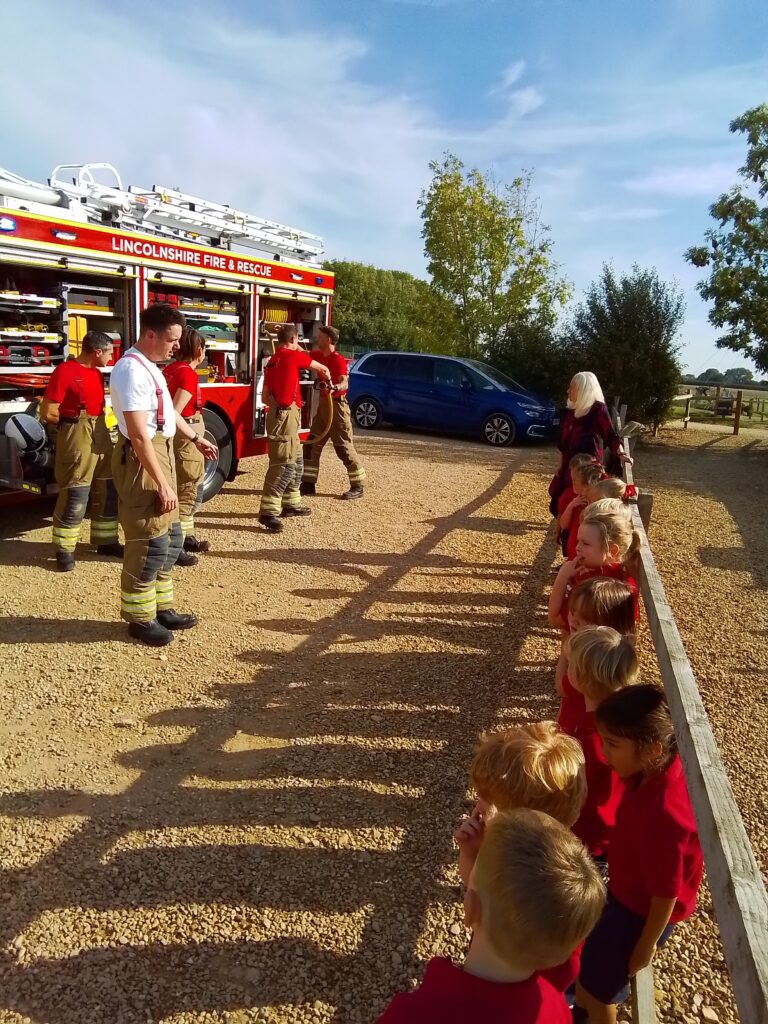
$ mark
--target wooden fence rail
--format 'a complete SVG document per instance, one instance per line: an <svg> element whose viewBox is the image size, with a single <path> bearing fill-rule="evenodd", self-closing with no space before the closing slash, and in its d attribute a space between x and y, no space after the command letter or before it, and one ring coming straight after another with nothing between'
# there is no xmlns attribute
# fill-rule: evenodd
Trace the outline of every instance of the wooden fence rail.
<svg viewBox="0 0 768 1024"><path fill-rule="evenodd" d="M638 581L670 710L705 861L707 876L741 1024L768 1024L768 897L709 723L690 664L652 555L638 505L634 500L631 510L634 525L643 540ZM633 984L633 1024L654 1024L656 1017L652 974L650 967L638 975ZM631 466L624 467L628 484L634 482ZM630 439L625 438L625 450L630 451ZM768 780L755 780L756 784L766 786Z"/></svg>

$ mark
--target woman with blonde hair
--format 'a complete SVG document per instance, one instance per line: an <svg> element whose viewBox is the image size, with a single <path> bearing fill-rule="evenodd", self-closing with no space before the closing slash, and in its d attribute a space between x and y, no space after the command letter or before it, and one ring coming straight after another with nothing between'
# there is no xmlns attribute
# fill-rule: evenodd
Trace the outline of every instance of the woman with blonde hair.
<svg viewBox="0 0 768 1024"><path fill-rule="evenodd" d="M595 374L588 371L576 373L569 384L567 395L567 411L563 420L558 447L561 453L559 466L550 484L549 490L551 514L556 515L558 499L570 484L570 461L577 454L591 455L598 463L603 461L604 452L608 450L619 465L632 461L623 449L622 441L614 429L600 384Z"/></svg>

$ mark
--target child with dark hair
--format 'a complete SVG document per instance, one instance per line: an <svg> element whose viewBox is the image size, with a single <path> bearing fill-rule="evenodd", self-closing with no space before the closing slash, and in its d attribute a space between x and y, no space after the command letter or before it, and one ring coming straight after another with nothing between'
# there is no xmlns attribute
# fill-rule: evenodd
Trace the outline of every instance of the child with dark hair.
<svg viewBox="0 0 768 1024"><path fill-rule="evenodd" d="M656 948L666 941L674 925L692 915L703 870L702 855L679 756L669 708L663 692L653 685L632 685L615 693L597 706L595 717L606 761L624 782L625 790L618 808L608 856L609 892L605 910L583 947L573 1015L574 1024L616 1024L616 1005L628 997L630 978L651 962Z"/></svg>

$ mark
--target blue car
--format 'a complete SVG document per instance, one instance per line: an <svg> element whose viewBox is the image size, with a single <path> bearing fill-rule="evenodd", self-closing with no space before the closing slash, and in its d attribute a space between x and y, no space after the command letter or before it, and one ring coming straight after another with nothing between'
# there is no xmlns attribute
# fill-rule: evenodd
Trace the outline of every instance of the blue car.
<svg viewBox="0 0 768 1024"><path fill-rule="evenodd" d="M350 370L348 397L357 426L366 429L376 428L385 421L395 426L409 426L437 431L480 436L488 443L495 446L509 445L517 438L540 438L548 436L557 424L554 405L542 400L501 372L481 361L447 356L397 352L371 352L360 357Z"/></svg>

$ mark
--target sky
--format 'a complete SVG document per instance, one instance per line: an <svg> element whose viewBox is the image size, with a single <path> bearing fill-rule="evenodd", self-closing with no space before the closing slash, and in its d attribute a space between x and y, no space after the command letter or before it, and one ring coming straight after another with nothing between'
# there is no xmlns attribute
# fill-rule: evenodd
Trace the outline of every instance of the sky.
<svg viewBox="0 0 768 1024"><path fill-rule="evenodd" d="M352 259L426 275L417 199L430 180L429 162L449 152L505 182L530 169L562 273L572 284L576 301L608 261L621 273L637 263L679 283L688 301L681 360L690 372L750 364L739 354L715 348L715 332L694 286L702 274L681 258L709 226L708 206L734 181L745 152L744 139L727 131L732 118L768 99L768 2L764 0L227 0L207 3L143 0L80 0L76 6L53 0L3 0L3 59L0 65L0 166L43 182L57 162L109 161L130 184L172 186L322 235L330 258Z"/></svg>

